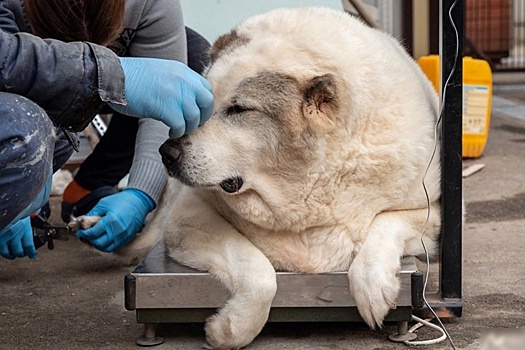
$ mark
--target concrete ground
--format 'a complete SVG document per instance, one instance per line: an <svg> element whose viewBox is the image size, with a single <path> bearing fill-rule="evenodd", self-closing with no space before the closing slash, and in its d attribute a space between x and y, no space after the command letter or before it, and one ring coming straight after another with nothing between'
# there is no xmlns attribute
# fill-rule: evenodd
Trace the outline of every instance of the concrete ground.
<svg viewBox="0 0 525 350"><path fill-rule="evenodd" d="M495 87L494 107L488 143L483 156L478 159L464 161L465 166L481 163L486 164L484 169L464 179L463 188L468 213L463 236L463 317L444 322L458 349L479 349L486 335L499 335L507 328L507 339L517 336L521 345L518 349L525 348L525 239L525 112L520 111L525 102L525 80L513 81L514 85L504 84L506 79L500 79L502 84ZM123 300L124 276L134 268L126 267L89 249L73 236L67 242L57 241L52 252L45 247L38 249L38 260L20 259L12 261L0 260L0 349L53 349L57 350L94 349L119 350L140 348L134 343L143 333L143 326L136 322L134 313L125 310ZM372 331L362 324L332 323L270 323L248 348L253 350L308 349L368 349L372 350L403 349L406 345L389 342L387 336L395 331L394 325L390 324L380 331ZM202 324L161 326L158 332L167 341L155 349L200 349L205 341ZM59 199L55 197L52 201L53 221L58 225ZM436 332L423 327L418 333L421 339L436 337ZM445 341L426 349L451 349L450 344Z"/></svg>

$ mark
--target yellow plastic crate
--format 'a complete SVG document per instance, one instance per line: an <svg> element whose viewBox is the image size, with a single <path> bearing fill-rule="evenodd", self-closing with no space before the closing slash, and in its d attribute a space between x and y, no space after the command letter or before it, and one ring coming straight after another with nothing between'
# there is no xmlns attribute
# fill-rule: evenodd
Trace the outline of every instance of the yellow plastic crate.
<svg viewBox="0 0 525 350"><path fill-rule="evenodd" d="M479 158L483 153L487 142L490 124L490 120L492 96L492 73L489 64L485 60L475 59L471 57L463 57L463 120L462 153L463 157L468 158ZM440 78L439 55L430 55L418 58L418 63L424 72L433 84L434 88L439 92L440 88Z"/></svg>

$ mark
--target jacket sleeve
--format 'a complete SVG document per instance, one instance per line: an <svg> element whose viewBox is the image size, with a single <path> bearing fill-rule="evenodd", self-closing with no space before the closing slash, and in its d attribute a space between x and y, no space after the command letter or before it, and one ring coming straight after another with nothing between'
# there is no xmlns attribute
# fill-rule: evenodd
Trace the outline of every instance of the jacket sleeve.
<svg viewBox="0 0 525 350"><path fill-rule="evenodd" d="M16 20L17 16L15 14L17 10L21 11L21 1L16 5L18 6L13 6L13 0L6 0L4 1L0 1L0 28L5 31L11 33L16 33L21 31L18 24Z"/></svg>
<svg viewBox="0 0 525 350"><path fill-rule="evenodd" d="M108 49L94 44L78 42L65 43L60 41L48 39L44 40L27 33L21 33L13 34L0 30L0 91L18 94L30 99L41 106L48 114L56 126L63 127L71 131L81 131L107 102L125 104L124 85L124 73L117 56Z"/></svg>

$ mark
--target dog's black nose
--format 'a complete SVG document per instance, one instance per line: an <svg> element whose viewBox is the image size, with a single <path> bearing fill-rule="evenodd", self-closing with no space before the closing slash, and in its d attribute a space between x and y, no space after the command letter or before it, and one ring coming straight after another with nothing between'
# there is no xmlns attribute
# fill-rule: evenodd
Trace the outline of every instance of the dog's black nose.
<svg viewBox="0 0 525 350"><path fill-rule="evenodd" d="M169 139L163 143L159 149L160 155L161 153L163 163L169 171L174 167L175 167L179 164L182 157L182 153L180 143L177 139Z"/></svg>

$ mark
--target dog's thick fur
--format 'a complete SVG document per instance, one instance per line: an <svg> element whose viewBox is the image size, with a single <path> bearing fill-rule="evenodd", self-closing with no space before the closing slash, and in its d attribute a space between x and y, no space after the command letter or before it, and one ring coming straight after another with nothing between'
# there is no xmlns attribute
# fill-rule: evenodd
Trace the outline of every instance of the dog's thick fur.
<svg viewBox="0 0 525 350"><path fill-rule="evenodd" d="M431 85L417 65L393 38L340 11L318 8L278 9L250 18L216 41L211 50L211 63L205 74L213 86L215 105L213 118L190 135L166 141L161 150L168 172L184 184L180 191L168 188L164 201L144 235L163 235L170 256L182 264L211 273L231 292L231 298L206 324L207 342L213 349L236 349L251 343L265 324L276 289L276 270L310 273L348 271L350 291L364 320L372 327L380 325L391 308L395 307L399 288L400 256L423 254L421 236L430 252L436 248L440 222L438 201L440 194L440 168L437 156L432 158L435 145L435 127L438 111L438 98ZM422 183L423 177L431 205L427 226L427 198Z"/></svg>

